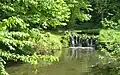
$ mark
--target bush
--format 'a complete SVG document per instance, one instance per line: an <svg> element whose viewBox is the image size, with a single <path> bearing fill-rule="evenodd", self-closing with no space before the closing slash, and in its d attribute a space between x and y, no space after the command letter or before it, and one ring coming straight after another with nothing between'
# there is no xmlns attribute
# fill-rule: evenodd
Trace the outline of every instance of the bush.
<svg viewBox="0 0 120 75"><path fill-rule="evenodd" d="M119 37L120 39L120 32L117 30L109 29L111 30L102 30L100 31L99 40L101 42L119 42L120 41Z"/></svg>
<svg viewBox="0 0 120 75"><path fill-rule="evenodd" d="M6 65L6 60L20 61L32 64L36 64L40 61L48 62L59 61L58 58L58 57L51 55L53 54L57 51L61 49L62 48L61 37L59 37L55 35L48 32L44 32L39 30L40 29L34 28L29 29L28 24L25 23L22 19L15 17L11 17L7 19L6 19L1 22L0 23L1 27L0 36L0 57L1 55L0 63L0 67L1 75L7 75L9 74L5 71L4 66L5 63Z"/></svg>
<svg viewBox="0 0 120 75"><path fill-rule="evenodd" d="M94 65L92 70L93 74L94 75L107 75L105 74L110 75L120 75L120 57L119 59L120 55L120 41L119 43L120 39L119 41L120 33L120 32L115 30L102 30L101 33L100 31L99 42L103 44L99 46L99 48L101 52L101 54L99 56L99 63L98 63L95 65Z"/></svg>
<svg viewBox="0 0 120 75"><path fill-rule="evenodd" d="M119 29L120 27L119 19L118 22L115 22L111 20L107 20L106 17L102 22L101 20L102 27L106 29Z"/></svg>

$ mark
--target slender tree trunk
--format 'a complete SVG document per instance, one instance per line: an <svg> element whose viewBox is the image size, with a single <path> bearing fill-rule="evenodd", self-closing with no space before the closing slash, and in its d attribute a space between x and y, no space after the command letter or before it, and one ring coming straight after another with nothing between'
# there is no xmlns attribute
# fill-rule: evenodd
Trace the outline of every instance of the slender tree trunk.
<svg viewBox="0 0 120 75"><path fill-rule="evenodd" d="M75 16L73 12L71 23L71 26L74 26L75 24Z"/></svg>
<svg viewBox="0 0 120 75"><path fill-rule="evenodd" d="M68 24L68 28L72 28L75 24L75 19L74 8L71 10L71 13L70 20Z"/></svg>

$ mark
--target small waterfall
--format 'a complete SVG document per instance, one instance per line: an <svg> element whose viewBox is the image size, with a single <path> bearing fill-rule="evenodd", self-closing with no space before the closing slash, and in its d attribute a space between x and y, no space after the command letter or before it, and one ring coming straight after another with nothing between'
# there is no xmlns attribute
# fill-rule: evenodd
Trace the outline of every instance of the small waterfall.
<svg viewBox="0 0 120 75"><path fill-rule="evenodd" d="M79 36L75 35L72 34L70 37L70 47L91 47L95 46L96 40L96 38L91 38L93 37L90 38L86 37L88 38L83 38Z"/></svg>
<svg viewBox="0 0 120 75"><path fill-rule="evenodd" d="M74 36L70 36L70 47L75 47L75 43Z"/></svg>
<svg viewBox="0 0 120 75"><path fill-rule="evenodd" d="M93 47L93 38L91 36L90 41L90 46Z"/></svg>
<svg viewBox="0 0 120 75"><path fill-rule="evenodd" d="M78 36L77 35L73 36L75 37L74 41L75 39L75 46L77 46L78 42L77 38L78 40Z"/></svg>
<svg viewBox="0 0 120 75"><path fill-rule="evenodd" d="M70 52L71 58L76 57L76 58L80 56L79 55L80 53L78 52L82 51L86 51L87 49L88 52L94 50L96 42L96 39L91 37L92 38L86 37L88 38L81 37L74 34L71 34L70 39Z"/></svg>
<svg viewBox="0 0 120 75"><path fill-rule="evenodd" d="M86 41L86 47L90 47L89 40L89 38L87 38Z"/></svg>
<svg viewBox="0 0 120 75"><path fill-rule="evenodd" d="M79 42L78 43L79 45L77 46L82 47L82 38L79 37L78 40Z"/></svg>

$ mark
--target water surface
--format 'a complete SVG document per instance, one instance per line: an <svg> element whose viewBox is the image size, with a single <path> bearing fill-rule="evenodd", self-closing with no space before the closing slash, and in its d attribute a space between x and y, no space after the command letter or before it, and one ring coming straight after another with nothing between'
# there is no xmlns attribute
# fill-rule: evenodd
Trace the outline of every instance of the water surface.
<svg viewBox="0 0 120 75"><path fill-rule="evenodd" d="M91 70L90 66L96 63L97 59L96 58L97 52L94 50L84 50L76 49L76 52L73 51L69 49L63 49L63 51L60 58L60 62L57 62L51 65L45 66L44 66L40 64L32 66L27 64L23 64L18 66L11 66L7 68L7 72L8 71L10 75L90 75L90 68Z"/></svg>

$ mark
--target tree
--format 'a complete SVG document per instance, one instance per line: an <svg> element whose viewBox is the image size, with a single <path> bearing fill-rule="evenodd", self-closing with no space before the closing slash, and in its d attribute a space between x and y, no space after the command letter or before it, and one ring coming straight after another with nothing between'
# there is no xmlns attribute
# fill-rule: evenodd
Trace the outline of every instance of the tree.
<svg viewBox="0 0 120 75"><path fill-rule="evenodd" d="M90 8L91 6L88 0L65 0L69 6L71 11L70 20L69 25L75 25L76 19L78 19L80 21L86 21L90 20L91 16L90 17L89 11L93 10Z"/></svg>
<svg viewBox="0 0 120 75"><path fill-rule="evenodd" d="M102 20L103 22L104 18L107 18L108 20L112 20L110 19L115 20L115 17L116 19L119 15L119 10L120 12L119 8L120 6L118 5L120 2L119 0L92 0L90 1L92 6L92 7L94 11L92 13L93 18L91 19L96 20L98 21L94 21L98 23L99 22ZM98 17L99 17L99 18L98 19Z"/></svg>
<svg viewBox="0 0 120 75"><path fill-rule="evenodd" d="M53 53L54 54L56 48L59 49L61 49L61 45L62 45L60 41L62 41L58 37L50 33L40 31L39 28L40 27L44 28L45 27L55 27L58 25L66 25L66 22L68 22L69 14L70 14L69 10L70 11L66 3L62 0L0 0L0 47L0 75L8 75L4 68L4 64L6 64L6 60L19 61L20 61L32 64L36 64L40 61L50 62L57 61L58 61L58 57L54 56L52 56L52 50L54 50Z"/></svg>
<svg viewBox="0 0 120 75"><path fill-rule="evenodd" d="M67 5L66 2L65 2L62 0L15 0L17 1L11 0L2 0L0 1L1 9L0 7L1 15L1 19L7 18L12 16L16 16L23 19L26 22L30 24L30 26L35 27L50 27L48 26L56 27L58 25L66 25L66 22L68 22L68 19L70 14L70 10Z"/></svg>

